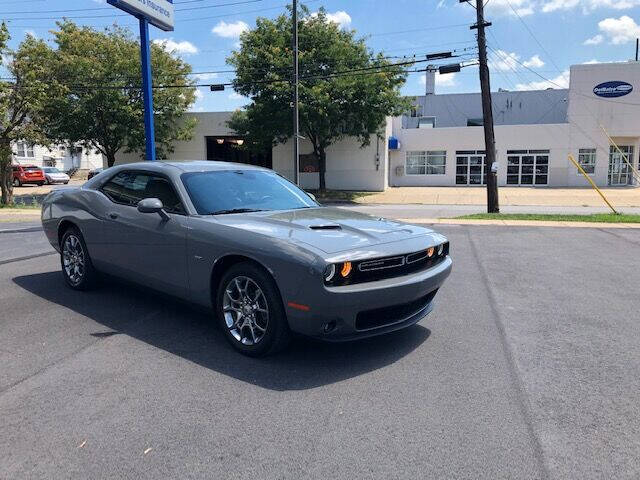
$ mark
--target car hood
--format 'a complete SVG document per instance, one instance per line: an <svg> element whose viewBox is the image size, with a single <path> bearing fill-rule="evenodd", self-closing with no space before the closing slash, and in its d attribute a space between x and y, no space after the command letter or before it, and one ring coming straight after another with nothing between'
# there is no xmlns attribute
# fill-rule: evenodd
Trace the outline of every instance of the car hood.
<svg viewBox="0 0 640 480"><path fill-rule="evenodd" d="M350 250L366 250L373 246L405 240L433 233L430 229L343 209L320 207L314 208L272 212L259 212L247 214L219 215L211 218L222 224L309 245L329 254ZM434 245L440 239L434 239Z"/></svg>

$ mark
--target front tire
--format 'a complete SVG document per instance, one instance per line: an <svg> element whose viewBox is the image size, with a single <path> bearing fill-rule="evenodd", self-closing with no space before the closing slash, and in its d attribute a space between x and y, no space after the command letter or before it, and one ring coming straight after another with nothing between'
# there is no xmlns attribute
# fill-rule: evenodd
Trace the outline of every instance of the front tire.
<svg viewBox="0 0 640 480"><path fill-rule="evenodd" d="M20 187L22 186L22 182L19 179L15 178L14 178L13 182L13 186L16 187Z"/></svg>
<svg viewBox="0 0 640 480"><path fill-rule="evenodd" d="M61 254L60 256L62 273L66 283L71 288L77 290L87 290L95 285L97 278L97 273L92 264L85 242L81 233L76 227L69 227L64 233L61 240Z"/></svg>
<svg viewBox="0 0 640 480"><path fill-rule="evenodd" d="M217 291L216 314L227 339L236 350L248 356L257 357L275 353L285 348L288 344L291 336L281 298L275 283L271 276L261 268L250 262L244 262L232 266L222 277Z"/></svg>

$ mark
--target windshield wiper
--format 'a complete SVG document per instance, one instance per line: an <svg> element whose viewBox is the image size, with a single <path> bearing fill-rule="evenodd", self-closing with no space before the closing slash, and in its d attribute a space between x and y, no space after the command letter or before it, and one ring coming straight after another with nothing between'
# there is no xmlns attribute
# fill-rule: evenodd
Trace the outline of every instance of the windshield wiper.
<svg viewBox="0 0 640 480"><path fill-rule="evenodd" d="M219 215L228 214L247 213L264 211L263 209L243 208L236 208L234 209L228 209L220 210L209 213L209 215Z"/></svg>

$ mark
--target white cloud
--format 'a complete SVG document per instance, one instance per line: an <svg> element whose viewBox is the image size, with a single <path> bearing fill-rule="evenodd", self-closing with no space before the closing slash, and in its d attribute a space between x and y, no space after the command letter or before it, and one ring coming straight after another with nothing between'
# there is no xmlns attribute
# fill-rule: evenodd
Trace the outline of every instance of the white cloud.
<svg viewBox="0 0 640 480"><path fill-rule="evenodd" d="M585 14L589 13L597 9L602 8L620 10L630 9L640 5L640 0L548 0L542 3L542 11L547 13L559 10L568 10L580 6Z"/></svg>
<svg viewBox="0 0 640 480"><path fill-rule="evenodd" d="M167 39L157 39L152 42L158 45L162 45L169 51L175 53L187 55L192 55L198 53L198 48L189 41L174 41L172 37Z"/></svg>
<svg viewBox="0 0 640 480"><path fill-rule="evenodd" d="M195 75L195 79L198 81L203 82L208 81L214 79L218 77L218 73L203 73Z"/></svg>
<svg viewBox="0 0 640 480"><path fill-rule="evenodd" d="M248 24L242 21L239 21L231 23L227 23L221 20L212 30L214 34L224 38L237 38L244 32L249 30Z"/></svg>
<svg viewBox="0 0 640 480"><path fill-rule="evenodd" d="M583 42L583 45L597 45L603 42L604 38L602 34L598 34L593 37L589 38Z"/></svg>
<svg viewBox="0 0 640 480"><path fill-rule="evenodd" d="M25 36L27 36L29 35L37 39L38 38L39 38L35 31L30 29L25 29L24 32Z"/></svg>
<svg viewBox="0 0 640 480"><path fill-rule="evenodd" d="M606 35L610 43L617 45L627 43L634 40L640 36L640 26L629 16L624 15L619 18L606 18L598 23L599 30Z"/></svg>
<svg viewBox="0 0 640 480"><path fill-rule="evenodd" d="M551 0L544 3L542 7L542 11L546 13L552 12L558 10L566 10L574 8L580 4L580 0Z"/></svg>
<svg viewBox="0 0 640 480"><path fill-rule="evenodd" d="M513 52L511 53L507 52L503 50L497 50L494 54L492 59L489 63L489 66L492 68L503 71L508 70L516 70L519 66L519 60L520 56Z"/></svg>
<svg viewBox="0 0 640 480"><path fill-rule="evenodd" d="M523 66L527 67L528 68L540 68L544 66L545 62L540 59L539 55L535 54L537 55L533 55L530 59L523 62Z"/></svg>
<svg viewBox="0 0 640 480"><path fill-rule="evenodd" d="M529 83L523 84L517 84L516 87L517 90L542 90L550 88L568 88L569 84L569 79L570 75L569 70L565 70L558 76L547 81L548 80L533 81Z"/></svg>
<svg viewBox="0 0 640 480"><path fill-rule="evenodd" d="M240 100L244 99L244 97L236 92L234 92L228 95L228 97L229 99L234 100Z"/></svg>
<svg viewBox="0 0 640 480"><path fill-rule="evenodd" d="M487 12L494 14L511 15L515 16L514 10L521 17L530 15L534 13L535 4L533 0L493 0L487 4Z"/></svg>
<svg viewBox="0 0 640 480"><path fill-rule="evenodd" d="M338 24L342 28L346 28L352 23L352 19L348 13L344 11L337 11L333 13L328 12L325 14L328 21ZM318 11L311 14L311 17L315 17L318 15Z"/></svg>
<svg viewBox="0 0 640 480"><path fill-rule="evenodd" d="M437 87L445 88L454 87L459 85L456 72L448 74L442 74L436 73L435 78L435 83ZM421 75L419 80L421 85L426 85L426 74Z"/></svg>
<svg viewBox="0 0 640 480"><path fill-rule="evenodd" d="M454 87L458 85L457 79L456 77L456 73L445 74L441 74L437 73L435 79L435 83L437 87ZM426 78L425 81L426 84Z"/></svg>
<svg viewBox="0 0 640 480"><path fill-rule="evenodd" d="M595 59L590 60L585 62L583 62L583 64L588 65L593 64L597 64L601 63L601 62Z"/></svg>
<svg viewBox="0 0 640 480"><path fill-rule="evenodd" d="M204 94L199 88L195 90L195 94L196 102L204 98Z"/></svg>

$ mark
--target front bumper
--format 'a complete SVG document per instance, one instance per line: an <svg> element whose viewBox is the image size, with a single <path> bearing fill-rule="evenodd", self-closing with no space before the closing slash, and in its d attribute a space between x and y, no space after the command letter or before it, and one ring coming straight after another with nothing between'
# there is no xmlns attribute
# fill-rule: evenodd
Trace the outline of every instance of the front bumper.
<svg viewBox="0 0 640 480"><path fill-rule="evenodd" d="M451 257L446 257L444 261L429 269L404 276L377 281L338 287L324 287L314 292L307 292L298 300L309 308L305 311L293 308L285 302L290 328L297 333L329 341L345 341L369 337L405 328L418 322L432 310L435 295L450 273L452 265Z"/></svg>

